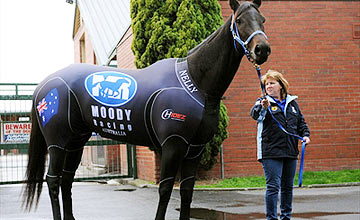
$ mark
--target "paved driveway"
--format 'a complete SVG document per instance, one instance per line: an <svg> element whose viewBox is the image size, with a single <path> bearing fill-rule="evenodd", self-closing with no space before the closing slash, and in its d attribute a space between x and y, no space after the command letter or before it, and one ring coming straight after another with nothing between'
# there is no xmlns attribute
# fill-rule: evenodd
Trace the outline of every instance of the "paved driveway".
<svg viewBox="0 0 360 220"><path fill-rule="evenodd" d="M118 185L91 183L75 183L73 188L74 210L74 214L77 220L149 220L154 219L158 199L157 188L140 188L128 185ZM352 186L350 187L309 188L295 189L294 202L294 209L293 220L311 219L326 220L360 220L360 186ZM192 206L192 219L223 220L231 220L264 219L264 190L251 190L247 191L195 191ZM29 220L52 219L51 209L46 185L45 183L38 208L36 212L24 213L21 209L21 199L20 195L22 188L22 184L16 184L12 185L0 185L0 220ZM167 219L173 220L178 219L179 215L178 209L180 201L179 190L174 190L168 209L167 215Z"/></svg>

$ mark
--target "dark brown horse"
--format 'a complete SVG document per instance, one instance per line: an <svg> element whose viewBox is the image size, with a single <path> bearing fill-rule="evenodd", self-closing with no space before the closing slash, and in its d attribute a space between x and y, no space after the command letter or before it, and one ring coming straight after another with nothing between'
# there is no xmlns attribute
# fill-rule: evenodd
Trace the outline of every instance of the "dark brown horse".
<svg viewBox="0 0 360 220"><path fill-rule="evenodd" d="M158 207L155 219L164 219L177 171L181 169L180 193L181 197L180 219L189 219L195 176L205 144L211 139L218 127L218 117L220 100L231 82L244 55L252 62L260 65L266 61L270 53L270 47L265 35L263 24L265 20L259 11L261 0L240 3L236 0L229 0L234 13L221 27L190 52L186 58L162 60L144 69L136 70L126 70L100 66L81 64L71 65L49 76L39 84L33 95L32 124L24 200L25 208L30 210L34 202L38 203L44 177L46 154L49 153L49 168L46 175L46 181L48 185L54 220L61 220L59 193L61 188L63 205L63 215L65 220L73 220L71 190L75 172L80 162L84 145L94 131L105 137L139 145L160 147L162 152Z"/></svg>

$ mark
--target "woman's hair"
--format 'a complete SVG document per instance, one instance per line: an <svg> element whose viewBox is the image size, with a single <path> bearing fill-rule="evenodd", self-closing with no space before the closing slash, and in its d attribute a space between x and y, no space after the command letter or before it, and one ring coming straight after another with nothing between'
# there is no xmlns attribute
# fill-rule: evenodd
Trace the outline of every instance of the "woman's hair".
<svg viewBox="0 0 360 220"><path fill-rule="evenodd" d="M261 80L265 87L265 85L266 81L270 78L271 78L275 80L280 84L282 88L280 91L281 99L285 99L288 93L288 90L289 84L282 74L280 72L273 70L268 70L266 74L262 76Z"/></svg>

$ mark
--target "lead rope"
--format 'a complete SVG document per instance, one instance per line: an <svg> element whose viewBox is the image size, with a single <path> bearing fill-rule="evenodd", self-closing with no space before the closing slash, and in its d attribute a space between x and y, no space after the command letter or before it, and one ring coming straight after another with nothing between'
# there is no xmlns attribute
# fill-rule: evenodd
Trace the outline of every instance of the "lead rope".
<svg viewBox="0 0 360 220"><path fill-rule="evenodd" d="M233 13L232 15L230 29L231 32L233 36L234 42L234 47L236 52L239 52L236 46L236 42L237 42L241 45L248 60L252 63L253 63L255 69L256 69L259 79L263 95L264 98L265 96L265 88L261 80L261 70L260 65L256 64L255 62L251 57L251 55L249 51L248 51L246 47L247 45L256 34L260 34L264 36L267 40L267 38L266 34L262 31L256 31L251 34L245 42L242 41L239 34L238 29L235 23L235 17ZM300 165L299 174L299 187L303 186L302 185L303 172L304 162L304 157L306 144L305 140L301 137L295 134L289 133L278 121L273 115L269 105L268 109L273 119L277 124L281 130L285 132L287 134L295 137L301 140L302 142L302 149Z"/></svg>
<svg viewBox="0 0 360 220"><path fill-rule="evenodd" d="M270 106L269 105L268 109L271 116L281 130L287 134L295 137L301 140L302 142L302 148L300 164L299 173L299 177L298 184L300 188L302 185L303 174L304 164L304 159L306 146L306 142L303 137L300 136L289 132L286 130L274 116L272 113ZM262 91L263 97L265 97L265 88L263 82L262 84L261 75L261 70L260 66L254 63L254 68L256 69L260 83L260 84Z"/></svg>

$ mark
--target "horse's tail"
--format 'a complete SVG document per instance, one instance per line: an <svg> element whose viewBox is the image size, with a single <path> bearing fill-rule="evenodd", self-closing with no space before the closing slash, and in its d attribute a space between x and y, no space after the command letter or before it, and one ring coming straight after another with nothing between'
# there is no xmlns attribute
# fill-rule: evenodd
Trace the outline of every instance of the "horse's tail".
<svg viewBox="0 0 360 220"><path fill-rule="evenodd" d="M28 164L25 178L26 184L25 189L23 193L23 202L22 207L26 210L30 211L32 207L35 198L36 203L36 207L37 207L42 189L43 181L44 179L45 165L47 150L47 146L43 135L40 129L36 114L36 110L33 106L31 114L32 125L31 130L30 141L28 149Z"/></svg>

